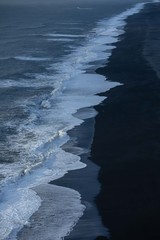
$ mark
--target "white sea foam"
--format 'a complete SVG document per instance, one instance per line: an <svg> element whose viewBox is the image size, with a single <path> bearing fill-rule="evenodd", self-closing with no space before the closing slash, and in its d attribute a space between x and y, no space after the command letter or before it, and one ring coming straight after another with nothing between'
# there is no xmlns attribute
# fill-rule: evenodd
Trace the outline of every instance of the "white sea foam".
<svg viewBox="0 0 160 240"><path fill-rule="evenodd" d="M87 37L85 35L73 34L67 34L53 33L47 33L49 34L45 34L44 36L51 37L63 37L72 38L76 38Z"/></svg>
<svg viewBox="0 0 160 240"><path fill-rule="evenodd" d="M28 220L31 215L39 208L41 204L41 200L37 195L32 189L37 186L48 182L52 180L63 176L66 172L68 167L68 170L80 168L85 166L80 162L78 167L77 163L77 159L79 162L80 157L75 158L74 154L66 153L62 149L61 152L57 152L55 162L48 161L40 168L33 170L28 174L24 175L23 179L20 179L16 184L12 183L5 189L3 197L3 201L0 206L0 240L6 238L10 233L9 240L13 240L16 231L21 229L25 225L29 224ZM79 193L70 189L53 186L45 185L44 190L46 199L41 199L43 200L51 201L53 203L47 208L51 207L50 214L54 215L54 219L50 219L50 223L56 232L54 233L55 239L60 239L70 231L81 216L84 210L84 206L80 202L80 197ZM66 205L66 201L64 201L66 195L66 200L72 193L72 198L67 200L71 203ZM68 214L68 210L69 205L72 206L72 211ZM52 193L52 198L47 199L49 192ZM39 239L48 239L48 234L42 238ZM63 209L63 214L63 218L61 214ZM63 162L65 157L66 163ZM64 164L66 169L64 172ZM41 218L41 221L45 219ZM60 223L57 225L58 221ZM64 195L64 198L61 197Z"/></svg>
<svg viewBox="0 0 160 240"><path fill-rule="evenodd" d="M48 38L47 41L53 42L51 41L56 42L56 41L59 42L70 42L74 41L74 39L68 38Z"/></svg>
<svg viewBox="0 0 160 240"><path fill-rule="evenodd" d="M8 57L0 57L0 60L7 60L14 59L24 61L48 61L52 59L48 58L40 57L26 56L10 56Z"/></svg>
<svg viewBox="0 0 160 240"><path fill-rule="evenodd" d="M23 189L12 186L12 188L8 189L9 190L5 192L5 201L1 202L0 211L0 238L1 240L6 238L11 232L13 230L16 228L20 228L24 225L28 224L27 219L40 207L41 201L40 197L38 197L34 191L30 189ZM33 203L34 201L34 205L33 207Z"/></svg>
<svg viewBox="0 0 160 240"><path fill-rule="evenodd" d="M12 79L6 79L0 80L0 88L7 88L16 87L25 88L30 87L34 88L34 87L36 88L49 87L53 88L53 76L39 75L38 73L38 76L34 75L34 76L30 81L25 79L21 79L20 81ZM29 74L28 75L29 77Z"/></svg>
<svg viewBox="0 0 160 240"><path fill-rule="evenodd" d="M61 148L69 139L67 131L80 124L88 117L94 116L95 112L85 112L85 116L77 118L76 112L80 109L85 108L89 108L102 102L105 98L96 94L106 91L121 84L112 82L106 81L105 77L95 74L87 74L85 70L90 68L90 64L94 65L93 61L106 61L111 54L115 42L119 41L119 35L123 33L126 18L131 15L137 13L143 8L144 4L138 4L133 8L128 10L110 19L106 19L99 22L97 26L87 38L84 45L78 48L68 56L63 58L61 62L52 65L48 68L57 72L53 77L49 76L49 80L54 84L54 89L51 94L42 99L33 98L26 101L17 103L28 108L31 113L30 118L18 126L17 135L12 135L8 141L10 144L10 148L17 152L20 152L21 162L21 166L16 170L16 163L11 164L10 175L8 175L7 167L3 169L3 175L7 177L3 182L4 186L1 193L0 218L0 238L1 240L13 233L12 229L20 229L23 225L28 224L29 217L37 210L41 203L41 200L32 189L40 185L61 177L69 171L85 167L81 161L79 156L66 152ZM56 240L61 239L71 230L75 223L81 215L84 209L79 200L76 200L76 196L79 196L77 192L56 187L55 192L59 191L61 195L66 192L71 193L72 197L75 201L74 209L77 209L78 214L74 215L75 211L69 216L70 222L64 227L60 224L55 230ZM51 34L46 34L45 37L54 37L75 38L84 37L83 35ZM44 76L40 75L39 80L44 82ZM63 204L60 202L58 206L61 208ZM23 56L19 60L26 60ZM34 136L29 138L27 136ZM55 207L55 214L57 209Z"/></svg>
<svg viewBox="0 0 160 240"><path fill-rule="evenodd" d="M36 57L28 56L16 56L13 58L18 60L25 61L48 61L51 59L49 58Z"/></svg>

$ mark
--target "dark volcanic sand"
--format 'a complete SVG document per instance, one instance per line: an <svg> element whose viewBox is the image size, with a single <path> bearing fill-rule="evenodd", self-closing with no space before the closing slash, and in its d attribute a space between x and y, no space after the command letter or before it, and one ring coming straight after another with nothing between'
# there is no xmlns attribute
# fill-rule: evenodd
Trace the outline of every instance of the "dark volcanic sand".
<svg viewBox="0 0 160 240"><path fill-rule="evenodd" d="M125 34L121 36L121 40L118 44L111 57L108 66L97 70L98 73L104 75L113 81L124 83L124 85L113 89L105 94L109 97L100 105L96 108L99 113L96 119L96 128L94 140L92 146L91 159L101 167L99 175L99 180L101 184L101 191L96 200L97 205L103 221L104 225L109 228L112 240L160 240L160 173L160 79L158 78L160 62L160 4L148 4L142 12L128 18Z"/></svg>

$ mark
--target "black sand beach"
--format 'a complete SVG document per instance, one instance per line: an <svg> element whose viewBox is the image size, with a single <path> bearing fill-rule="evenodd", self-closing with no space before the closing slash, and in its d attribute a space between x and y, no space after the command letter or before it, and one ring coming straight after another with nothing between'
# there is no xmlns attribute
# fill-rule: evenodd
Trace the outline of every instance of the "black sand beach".
<svg viewBox="0 0 160 240"><path fill-rule="evenodd" d="M160 216L160 117L160 80L158 77L159 72L160 54L159 48L160 38L160 32L158 27L160 22L160 5L158 4L148 4L142 12L128 18L125 34L121 36L121 40L118 44L111 57L108 66L97 70L98 73L106 76L109 80L121 82L125 85L115 88L106 93L107 99L101 105L96 108L99 113L96 118L96 127L94 141L92 147L91 159L100 166L99 180L101 184L101 191L96 200L97 205L104 224L110 230L111 240L152 240L160 240L159 222Z"/></svg>

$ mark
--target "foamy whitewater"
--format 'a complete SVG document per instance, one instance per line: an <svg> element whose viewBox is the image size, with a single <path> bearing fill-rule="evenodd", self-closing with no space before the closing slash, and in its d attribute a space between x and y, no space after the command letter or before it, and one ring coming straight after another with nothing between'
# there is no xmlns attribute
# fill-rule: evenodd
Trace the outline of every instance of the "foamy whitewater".
<svg viewBox="0 0 160 240"><path fill-rule="evenodd" d="M97 95L119 85L117 82L111 82L103 76L97 74L92 71L106 63L111 55L114 48L114 44L119 40L119 36L124 33L125 20L129 16L137 13L144 7L145 3L139 3L134 7L116 16L99 21L96 27L91 30L88 34L72 34L49 32L40 36L46 43L63 42L70 44L77 39L81 39L81 44L73 48L70 45L70 53L62 56L59 60L51 61L51 57L38 56L32 55L32 53L11 56L11 61L27 62L28 64L37 62L44 63L48 72L43 73L32 72L27 74L32 80L31 82L26 79L5 79L0 82L0 89L19 89L23 91L31 86L39 93L38 89L44 88L44 93L35 95L30 91L26 98L13 98L13 103L23 110L27 117L18 122L11 118L4 123L6 129L17 129L7 139L7 146L0 146L5 151L11 151L16 160L9 163L0 162L0 177L1 181L0 204L0 239L16 239L17 232L25 225L30 226L30 218L39 208L44 200L37 195L36 190L40 191L44 196L52 193L51 200L47 202L51 207L46 211L54 211L54 217L50 220L54 233L54 240L62 239L70 232L83 214L85 207L81 202L81 198L80 194L74 190L47 184L52 180L57 179L64 176L68 171L77 169L84 168L85 164L81 162L80 156L64 151L62 147L69 139L67 132L71 129L81 124L85 119L93 117L97 114L91 107L101 103L105 98ZM85 111L82 117L77 118L75 114L79 109L88 108L88 112ZM51 236L48 235L38 239L50 239ZM35 37L38 38L39 34L35 32ZM8 56L4 61L10 61ZM91 11L89 7L84 9ZM77 27L72 24L73 29ZM81 148L81 152L86 151Z"/></svg>

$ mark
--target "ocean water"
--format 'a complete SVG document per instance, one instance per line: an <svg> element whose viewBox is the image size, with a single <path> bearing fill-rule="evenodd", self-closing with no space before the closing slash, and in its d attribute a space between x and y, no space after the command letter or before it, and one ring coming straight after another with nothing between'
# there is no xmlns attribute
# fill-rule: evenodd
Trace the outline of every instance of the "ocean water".
<svg viewBox="0 0 160 240"><path fill-rule="evenodd" d="M48 5L0 5L0 30L1 34L0 43L0 128L1 135L0 145L0 239L16 239L17 232L25 225L29 225L29 219L36 210L41 206L42 200L35 191L40 186L44 186L40 189L47 194L52 191L55 198L52 202L56 217L54 231L54 240L61 239L69 234L85 210L85 206L81 202L81 195L75 190L49 185L49 181L62 177L69 171L86 167L79 155L64 151L62 147L69 139L67 132L87 119L95 116L96 112L93 107L103 101L105 97L97 95L121 84L112 81L94 72L98 67L107 64L117 41L124 32L125 21L127 17L140 11L144 6L143 1L130 1L130 3L115 1L99 1L92 3L88 0L84 3L72 2ZM81 115L75 115L78 109L82 109ZM56 211L64 213L56 215ZM78 149L83 154L84 149ZM63 196L60 202L58 196ZM45 239L51 239L49 235Z"/></svg>

